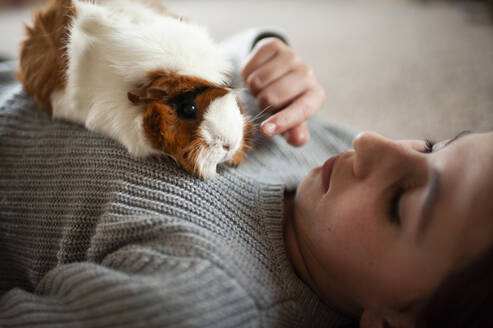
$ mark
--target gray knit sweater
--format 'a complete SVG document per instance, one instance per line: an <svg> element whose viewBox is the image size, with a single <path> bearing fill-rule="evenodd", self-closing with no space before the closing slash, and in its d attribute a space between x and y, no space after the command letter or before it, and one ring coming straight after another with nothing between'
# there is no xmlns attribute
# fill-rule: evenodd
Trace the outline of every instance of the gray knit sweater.
<svg viewBox="0 0 493 328"><path fill-rule="evenodd" d="M206 182L191 176L170 160L134 159L116 142L71 123L51 119L49 114L40 110L12 79L11 66L3 65L0 69L0 327L337 327L349 323L348 319L329 309L295 274L286 255L283 239L283 195L286 188L293 188L311 168L322 163L327 157L350 147L352 133L338 127L310 121L311 141L301 149L290 147L279 137L263 139L239 168L222 167L217 178Z"/></svg>

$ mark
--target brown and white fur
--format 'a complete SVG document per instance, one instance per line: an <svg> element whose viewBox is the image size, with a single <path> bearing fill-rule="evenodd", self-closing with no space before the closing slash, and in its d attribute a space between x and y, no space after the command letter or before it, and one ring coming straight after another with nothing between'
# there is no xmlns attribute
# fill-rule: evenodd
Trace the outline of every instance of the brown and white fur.
<svg viewBox="0 0 493 328"><path fill-rule="evenodd" d="M242 110L234 91L225 86L230 65L221 55L217 46L202 28L188 23L159 9L140 2L124 0L90 1L56 0L35 15L33 27L27 27L27 37L21 46L20 63L17 75L27 93L31 95L40 106L49 110L54 118L64 119L85 125L89 129L106 135L122 143L133 156L140 157L165 153L171 156L187 170L204 178L214 178L218 163L240 164L251 145L252 125Z"/></svg>

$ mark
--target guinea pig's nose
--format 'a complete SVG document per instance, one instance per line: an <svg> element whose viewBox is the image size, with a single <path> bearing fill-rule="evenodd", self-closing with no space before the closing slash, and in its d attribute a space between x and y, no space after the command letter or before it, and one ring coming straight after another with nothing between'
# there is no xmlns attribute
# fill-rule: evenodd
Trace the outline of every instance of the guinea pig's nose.
<svg viewBox="0 0 493 328"><path fill-rule="evenodd" d="M225 151L229 151L231 148L230 144L223 144L223 148Z"/></svg>

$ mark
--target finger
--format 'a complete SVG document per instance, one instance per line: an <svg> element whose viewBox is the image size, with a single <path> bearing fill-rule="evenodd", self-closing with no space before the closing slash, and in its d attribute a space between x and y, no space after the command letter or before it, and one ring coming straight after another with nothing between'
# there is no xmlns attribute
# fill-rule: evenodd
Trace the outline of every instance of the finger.
<svg viewBox="0 0 493 328"><path fill-rule="evenodd" d="M306 65L302 65L295 70L289 72L263 89L260 93L257 94L257 100L259 108L270 108L271 112L276 111L284 107L309 90L316 87L316 81L310 68Z"/></svg>
<svg viewBox="0 0 493 328"><path fill-rule="evenodd" d="M244 67L242 71L242 76L244 80L254 71L276 55L284 48L282 47L287 47L282 41L276 38L266 38L259 41L256 45L251 54L250 59L247 60L247 63Z"/></svg>
<svg viewBox="0 0 493 328"><path fill-rule="evenodd" d="M303 123L316 113L321 107L325 99L325 96L322 89L311 89L299 97L288 106L271 117L262 123L260 128L262 133L267 136L271 136L277 134L282 133L294 127Z"/></svg>
<svg viewBox="0 0 493 328"><path fill-rule="evenodd" d="M291 71L297 66L300 66L301 59L297 55L290 51L283 51L271 58L266 62L248 75L245 81L251 93L255 96L263 89Z"/></svg>
<svg viewBox="0 0 493 328"><path fill-rule="evenodd" d="M283 136L288 143L296 147L299 147L305 144L309 140L310 136L306 123L302 123L302 124L294 127L290 129L283 133Z"/></svg>

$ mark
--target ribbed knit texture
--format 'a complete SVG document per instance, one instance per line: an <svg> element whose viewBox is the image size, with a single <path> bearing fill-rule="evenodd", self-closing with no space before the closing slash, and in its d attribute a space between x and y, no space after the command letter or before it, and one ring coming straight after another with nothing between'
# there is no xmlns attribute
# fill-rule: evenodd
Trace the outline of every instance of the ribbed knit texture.
<svg viewBox="0 0 493 328"><path fill-rule="evenodd" d="M285 188L293 188L308 171L332 155L349 147L352 134L341 128L321 124L314 121L310 124L311 140L307 146L299 149L288 146L281 137L260 140L257 147L239 168L222 167L216 179L203 181L190 175L169 159L134 159L116 142L71 123L52 119L21 91L19 85L11 80L11 72L3 66L0 74L0 327L337 327L349 321L325 306L295 274L287 258L283 240L283 197Z"/></svg>

